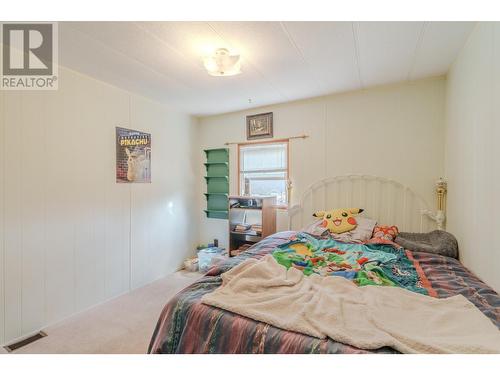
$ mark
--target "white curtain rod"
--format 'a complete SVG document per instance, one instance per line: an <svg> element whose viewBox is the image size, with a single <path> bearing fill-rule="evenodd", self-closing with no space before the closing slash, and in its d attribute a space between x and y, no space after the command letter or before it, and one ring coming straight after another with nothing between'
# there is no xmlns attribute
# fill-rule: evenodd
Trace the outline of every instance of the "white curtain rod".
<svg viewBox="0 0 500 375"><path fill-rule="evenodd" d="M304 139L309 137L309 135L307 135L303 134L303 135L288 137L289 138L273 139L269 139L258 141L259 140L254 141L240 142L226 142L225 145L232 145L237 144L241 145L252 144L266 143L281 142L287 141L295 139Z"/></svg>

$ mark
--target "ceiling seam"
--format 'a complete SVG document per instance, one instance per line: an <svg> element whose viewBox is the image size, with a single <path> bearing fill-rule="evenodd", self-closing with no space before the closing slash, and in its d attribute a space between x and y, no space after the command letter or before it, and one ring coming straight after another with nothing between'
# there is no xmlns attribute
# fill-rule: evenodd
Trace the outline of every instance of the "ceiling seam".
<svg viewBox="0 0 500 375"><path fill-rule="evenodd" d="M307 66L308 70L312 71L311 65L310 64L305 57L305 56L300 48L297 44L288 30L282 21L279 22L279 23L282 29L290 43L299 55L305 65ZM322 86L315 75L313 73L314 80L317 86L317 89L321 91L322 90Z"/></svg>
<svg viewBox="0 0 500 375"><path fill-rule="evenodd" d="M264 74L253 64L252 64L250 60L245 57L245 61L249 64L266 83L282 97L285 101L289 101L290 100L286 94L285 94L279 89L272 84L270 80L266 78ZM226 43L231 46L231 43L228 43L226 38L222 35L222 33L217 30L210 22L206 22L206 23L213 32Z"/></svg>
<svg viewBox="0 0 500 375"><path fill-rule="evenodd" d="M355 58L358 75L359 83L362 89L364 88L364 85L362 77L360 65L359 46L357 23L355 22L351 22L351 25L354 42Z"/></svg>
<svg viewBox="0 0 500 375"><path fill-rule="evenodd" d="M180 85L190 89L196 89L191 86L180 80L174 79L170 76L160 72L155 69L150 67L141 61L127 55L123 52L115 48L103 41L95 38L91 35L77 28L74 28L70 26L69 27L76 31L97 42L109 49L122 56L133 61L138 64L142 66L146 69L155 74L166 78L171 81L175 82Z"/></svg>
<svg viewBox="0 0 500 375"><path fill-rule="evenodd" d="M411 77L412 74L416 64L416 60L423 41L424 36L427 28L428 22L423 22L417 41L414 52L410 67L407 76L407 81L410 81Z"/></svg>

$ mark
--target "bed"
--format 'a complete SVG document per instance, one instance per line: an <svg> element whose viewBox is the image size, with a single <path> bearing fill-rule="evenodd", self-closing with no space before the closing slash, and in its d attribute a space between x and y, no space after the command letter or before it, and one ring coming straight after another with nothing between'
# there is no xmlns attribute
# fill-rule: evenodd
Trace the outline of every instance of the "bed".
<svg viewBox="0 0 500 375"><path fill-rule="evenodd" d="M425 200L408 188L394 181L372 176L351 175L331 178L314 183L303 195L298 205L289 210L289 231L279 232L264 239L242 254L215 266L203 277L179 293L166 304L159 318L148 349L149 353L375 353L399 353L391 347L384 347L374 350L365 350L329 339L322 339L286 330L211 306L201 303L202 297L221 286L222 274L249 258L262 258L290 240L310 219L310 213L322 207L366 207L366 212L379 221L398 225L403 231L416 232L426 232L443 224L444 217L442 197L438 212L431 210ZM457 259L407 248L405 252L419 278L419 286L429 295L440 298L461 294L476 306L496 327L500 328L500 296L468 270Z"/></svg>

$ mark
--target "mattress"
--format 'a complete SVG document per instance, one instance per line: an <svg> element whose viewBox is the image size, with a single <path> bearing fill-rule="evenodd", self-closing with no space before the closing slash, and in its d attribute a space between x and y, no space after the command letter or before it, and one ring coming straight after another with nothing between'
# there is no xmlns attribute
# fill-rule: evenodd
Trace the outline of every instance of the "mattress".
<svg viewBox="0 0 500 375"><path fill-rule="evenodd" d="M148 349L148 353L307 353L398 353L393 348L385 347L372 351L364 350L329 339L319 339L306 335L285 330L210 306L201 303L202 296L213 291L221 285L221 274L248 258L260 258L275 250L277 246L287 242L294 232L280 232L263 240L244 253L212 268L206 275L179 293L166 304L159 318ZM458 260L440 255L415 251L411 251L411 257L416 269L426 281L427 287L439 298L462 294L489 318L500 329L500 296L463 266Z"/></svg>

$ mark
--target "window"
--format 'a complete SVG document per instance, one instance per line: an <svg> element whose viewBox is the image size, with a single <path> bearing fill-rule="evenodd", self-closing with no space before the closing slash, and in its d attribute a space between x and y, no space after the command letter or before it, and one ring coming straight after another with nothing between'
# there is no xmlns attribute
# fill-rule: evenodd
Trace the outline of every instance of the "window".
<svg viewBox="0 0 500 375"><path fill-rule="evenodd" d="M277 196L277 204L282 205L286 205L288 199L287 195L288 175L288 142L279 142L274 143L264 143L239 146L239 189L241 195L273 196Z"/></svg>

